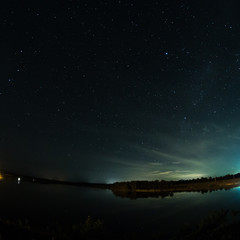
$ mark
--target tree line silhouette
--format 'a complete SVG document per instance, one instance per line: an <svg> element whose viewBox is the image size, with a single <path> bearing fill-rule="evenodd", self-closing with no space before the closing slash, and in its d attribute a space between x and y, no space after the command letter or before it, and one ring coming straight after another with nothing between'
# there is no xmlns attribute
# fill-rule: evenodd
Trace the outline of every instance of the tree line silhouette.
<svg viewBox="0 0 240 240"><path fill-rule="evenodd" d="M170 189L177 190L184 189L188 190L196 188L196 190L200 190L204 191L205 189L209 189L215 190L213 189L218 189L225 185L224 189L226 189L230 188L226 185L226 180L233 180L240 178L240 173L236 173L238 174L228 174L224 176L216 177L205 177L194 179L187 180L169 181L162 180L148 181L133 181L117 182L112 184L110 188L113 192L119 191L123 191L128 192L151 190L154 191L165 191Z"/></svg>

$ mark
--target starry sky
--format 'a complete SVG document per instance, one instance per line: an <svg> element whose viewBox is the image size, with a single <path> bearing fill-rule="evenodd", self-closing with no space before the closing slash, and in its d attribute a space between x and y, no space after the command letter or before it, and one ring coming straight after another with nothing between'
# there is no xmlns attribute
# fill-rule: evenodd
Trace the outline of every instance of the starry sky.
<svg viewBox="0 0 240 240"><path fill-rule="evenodd" d="M110 182L127 180L180 179L189 179L208 176L216 176L240 172L240 34L239 1L227 0L215 1L187 1L111 0L21 1L5 1L0 10L1 27L0 50L0 168L37 176L77 181Z"/></svg>

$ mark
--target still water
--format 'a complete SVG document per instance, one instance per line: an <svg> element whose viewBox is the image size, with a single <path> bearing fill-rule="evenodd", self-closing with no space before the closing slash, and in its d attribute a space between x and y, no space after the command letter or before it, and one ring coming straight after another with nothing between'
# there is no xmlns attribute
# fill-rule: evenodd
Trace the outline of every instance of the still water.
<svg viewBox="0 0 240 240"><path fill-rule="evenodd" d="M128 229L139 231L142 229L155 231L156 229L164 231L170 224L172 229L178 230L186 224L197 222L208 215L209 212L223 209L236 210L240 210L240 189L236 188L227 191L223 190L203 194L194 192L192 193L176 193L173 197L161 198L145 198L130 200L132 199L117 197L108 190L83 188L74 186L57 185L49 184L37 184L26 182L22 182L18 185L16 180L2 180L0 183L0 207L1 217L10 218L26 218L35 221L57 221L69 223L76 223L84 220L89 216L95 219L102 219L107 227L115 231L128 231Z"/></svg>

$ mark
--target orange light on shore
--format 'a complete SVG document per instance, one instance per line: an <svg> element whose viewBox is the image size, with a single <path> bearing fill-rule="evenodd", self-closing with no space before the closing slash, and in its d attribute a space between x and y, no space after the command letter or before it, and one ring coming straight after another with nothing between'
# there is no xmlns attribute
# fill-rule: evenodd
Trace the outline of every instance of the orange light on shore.
<svg viewBox="0 0 240 240"><path fill-rule="evenodd" d="M3 178L3 176L0 172L0 180L4 179Z"/></svg>

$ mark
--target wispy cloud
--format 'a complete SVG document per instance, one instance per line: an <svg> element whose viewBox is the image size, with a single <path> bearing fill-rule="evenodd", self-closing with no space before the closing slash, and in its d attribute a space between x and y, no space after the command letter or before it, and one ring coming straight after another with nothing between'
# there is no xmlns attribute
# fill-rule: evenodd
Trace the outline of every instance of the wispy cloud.
<svg viewBox="0 0 240 240"><path fill-rule="evenodd" d="M157 162L152 162L148 163L149 165L156 166L163 166L164 164L165 163Z"/></svg>
<svg viewBox="0 0 240 240"><path fill-rule="evenodd" d="M159 175L167 175L173 173L173 171L162 171L164 172L158 171L153 171L152 174Z"/></svg>
<svg viewBox="0 0 240 240"><path fill-rule="evenodd" d="M238 152L238 140L240 140L240 129L238 132L228 135L223 127L211 124L203 124L210 130L206 131L200 128L191 133L194 136L182 138L178 135L169 135L162 133L157 133L147 134L148 141L144 141L144 144L137 144L135 140L132 141L128 140L121 142L121 146L124 146L125 151L120 153L118 152L110 152L108 156L105 155L100 157L108 164L111 164L117 168L116 172L122 173L128 180L135 179L179 179L198 178L206 176L211 176L231 173L233 170L231 163L236 162L234 152ZM202 130L204 134L200 134Z"/></svg>

